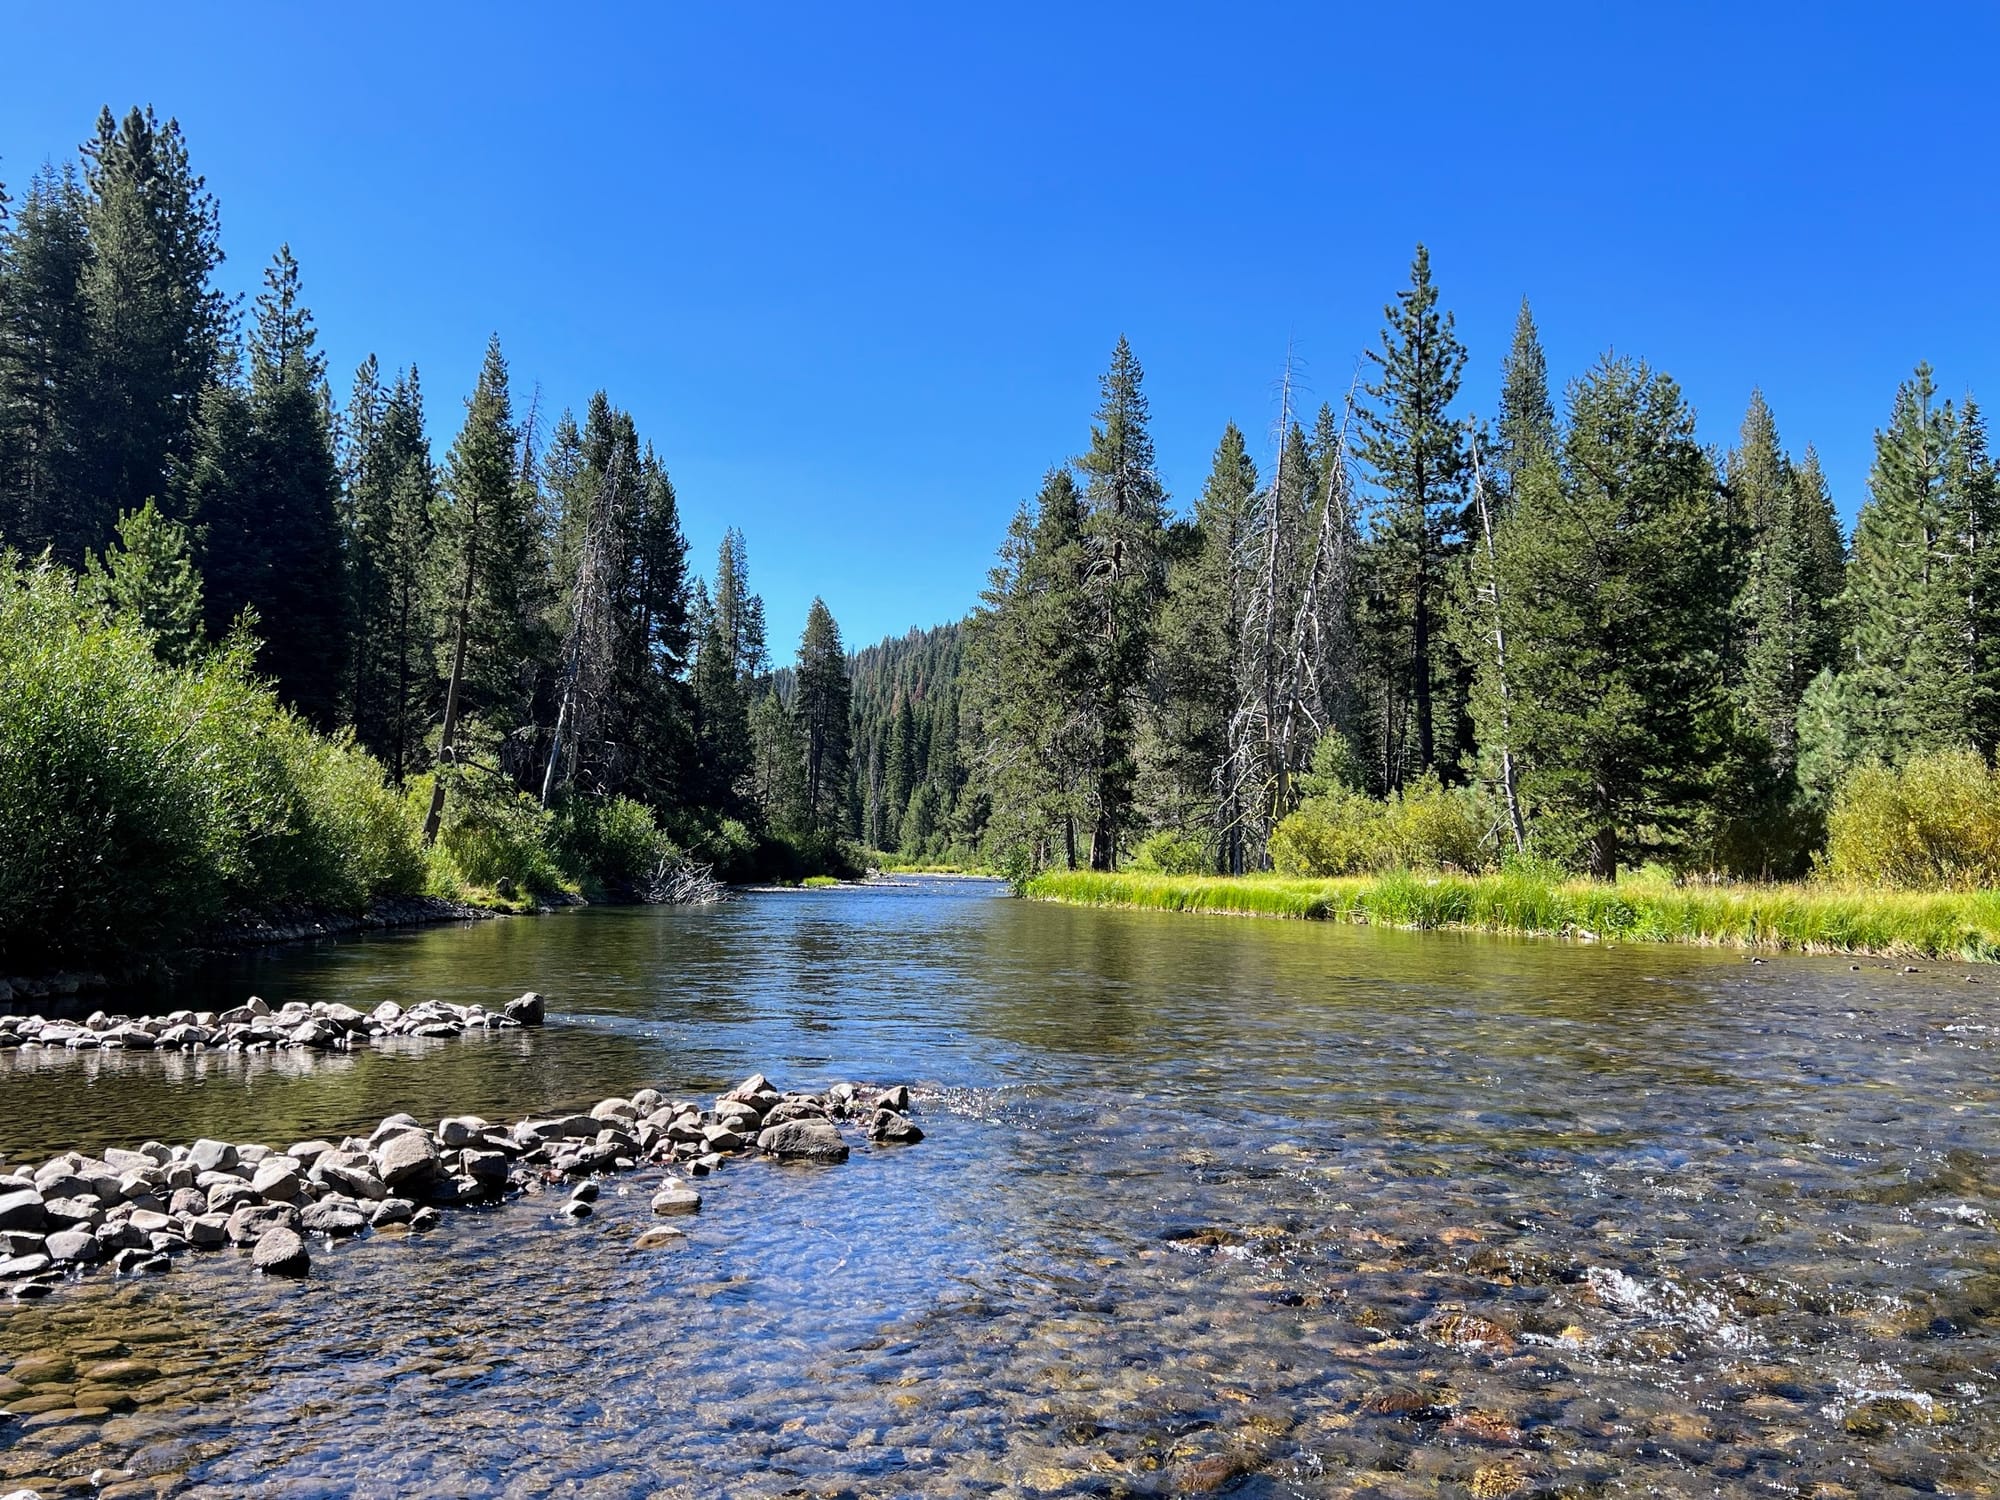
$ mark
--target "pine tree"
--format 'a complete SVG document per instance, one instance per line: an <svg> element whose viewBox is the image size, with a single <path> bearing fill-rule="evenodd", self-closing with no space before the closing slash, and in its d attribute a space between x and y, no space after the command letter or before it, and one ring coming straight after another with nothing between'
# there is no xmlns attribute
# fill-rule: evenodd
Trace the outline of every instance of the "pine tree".
<svg viewBox="0 0 2000 1500"><path fill-rule="evenodd" d="M701 803L731 813L741 808L746 795L745 782L754 764L746 698L747 686L738 678L736 660L719 624L711 619L701 640L693 673L692 694L695 710L695 734Z"/></svg>
<svg viewBox="0 0 2000 1500"><path fill-rule="evenodd" d="M1742 695L1748 721L1768 745L1772 767L1781 775L1789 774L1796 759L1796 721L1807 686L1835 660L1838 636L1833 604L1842 585L1839 526L1815 458L1796 469L1781 451L1774 420L1761 392L1754 392L1737 448L1728 458L1727 482L1742 521L1750 528L1752 552L1743 608Z"/></svg>
<svg viewBox="0 0 2000 1500"><path fill-rule="evenodd" d="M415 369L400 374L385 393L373 356L360 368L346 413L343 519L353 634L347 714L359 741L382 760L397 785L418 766L436 702L435 625L429 588L433 574L436 486L424 424L420 383Z"/></svg>
<svg viewBox="0 0 2000 1500"><path fill-rule="evenodd" d="M1101 398L1090 449L1077 463L1086 480L1084 534L1090 560L1084 583L1096 615L1091 632L1095 670L1089 798L1090 826L1089 862L1093 869L1111 869L1134 818L1134 715L1143 693L1153 619L1164 584L1165 496L1158 480L1142 371L1127 340L1121 336L1101 385Z"/></svg>
<svg viewBox="0 0 2000 1500"><path fill-rule="evenodd" d="M1087 809L1086 790L1096 751L1097 662L1090 631L1098 608L1086 591L1087 557L1082 499L1068 469L1055 469L1046 477L1033 507L1023 506L1013 521L970 627L968 647L980 779L991 807L985 823L989 855L1002 868L1077 867L1080 825Z"/></svg>
<svg viewBox="0 0 2000 1500"><path fill-rule="evenodd" d="M844 821L850 737L850 690L845 653L835 621L822 600L816 597L810 606L797 657L796 682L790 707L795 722L804 768L799 821L804 832L825 837L836 835Z"/></svg>
<svg viewBox="0 0 2000 1500"><path fill-rule="evenodd" d="M246 609L253 612L263 645L258 660L300 712L324 727L334 723L344 687L345 591L331 408L310 315L299 300L298 269L287 248L281 249L267 275L250 342L248 389L225 380L204 392L193 457L184 474L180 500L197 531L210 635L219 639Z"/></svg>
<svg viewBox="0 0 2000 1500"><path fill-rule="evenodd" d="M29 554L50 548L58 559L75 566L100 542L95 521L76 507L85 484L88 441L82 422L93 375L83 283L91 255L83 192L71 167L59 173L46 168L33 179L17 216L0 226L0 537Z"/></svg>
<svg viewBox="0 0 2000 1500"><path fill-rule="evenodd" d="M169 471L192 452L197 402L220 368L230 323L229 304L208 282L221 260L216 203L191 168L179 124L134 107L120 122L104 109L94 139L85 145L85 208L91 251L81 284L89 335L91 379L78 419L86 472L67 531L100 546L117 516L167 492Z"/></svg>
<svg viewBox="0 0 2000 1500"><path fill-rule="evenodd" d="M547 617L534 492L521 473L520 434L513 417L507 367L496 335L489 342L480 376L458 436L447 458L435 553L446 634L441 643L448 666L439 760L450 765L458 759L461 720L470 716L504 737L526 724L534 675L547 660ZM448 781L438 778L425 830L426 844L436 839Z"/></svg>
<svg viewBox="0 0 2000 1500"><path fill-rule="evenodd" d="M1413 768L1398 758L1387 767L1390 787L1400 787L1408 776L1454 764L1453 745L1440 752L1436 723L1455 724L1459 705L1449 702L1441 715L1435 702L1438 684L1457 680L1457 665L1443 659L1436 611L1448 573L1447 560L1461 542L1466 464L1463 430L1448 411L1458 392L1467 354L1455 337L1453 316L1440 312L1426 248L1419 244L1411 268L1411 284L1386 310L1381 349L1369 352L1379 377L1365 388L1371 403L1358 451L1372 469L1383 500L1370 550L1383 639L1390 655L1383 667L1406 684L1415 735Z"/></svg>
<svg viewBox="0 0 2000 1500"><path fill-rule="evenodd" d="M1521 476L1537 457L1554 453L1557 440L1554 408L1549 387L1546 359L1527 298L1523 298L1510 350L1503 364L1498 421L1490 456L1489 497L1496 526L1504 521L1508 504Z"/></svg>
<svg viewBox="0 0 2000 1500"><path fill-rule="evenodd" d="M1893 763L1918 750L1992 746L1997 736L1995 641L2000 638L2000 602L1994 591L1996 498L1983 421L1972 402L1964 414L1936 401L1931 367L1922 364L1898 391L1889 427L1877 434L1869 497L1857 522L1846 598L1847 630L1838 677L1816 681L1801 720L1801 778L1822 796L1851 768L1869 759Z"/></svg>
<svg viewBox="0 0 2000 1500"><path fill-rule="evenodd" d="M1672 855L1703 814L1712 791L1711 769L1727 750L1733 711L1724 673L1741 573L1743 533L1695 436L1692 414L1672 381L1628 360L1607 359L1572 388L1569 424L1560 459L1540 457L1523 473L1514 516L1500 534L1496 567L1509 656L1513 734L1522 763L1522 793L1544 845L1606 879L1655 851Z"/></svg>
<svg viewBox="0 0 2000 1500"><path fill-rule="evenodd" d="M780 699L775 687L766 687L748 713L748 727L752 750L750 774L751 797L769 826L786 836L797 837L806 832L805 751L798 722Z"/></svg>
<svg viewBox="0 0 2000 1500"><path fill-rule="evenodd" d="M91 580L98 597L112 613L150 635L156 656L173 665L185 665L195 660L204 645L201 578L196 572L185 527L160 512L150 500L144 507L121 518L117 530L117 545L91 564Z"/></svg>
<svg viewBox="0 0 2000 1500"><path fill-rule="evenodd" d="M1200 833L1226 865L1238 820L1233 809L1222 811L1219 784L1229 749L1230 717L1236 705L1244 596L1239 577L1247 544L1259 478L1240 429L1228 423L1215 451L1210 474L1196 502L1193 523L1170 565L1153 643L1152 680L1153 712L1149 715L1141 787L1144 813L1153 826Z"/></svg>

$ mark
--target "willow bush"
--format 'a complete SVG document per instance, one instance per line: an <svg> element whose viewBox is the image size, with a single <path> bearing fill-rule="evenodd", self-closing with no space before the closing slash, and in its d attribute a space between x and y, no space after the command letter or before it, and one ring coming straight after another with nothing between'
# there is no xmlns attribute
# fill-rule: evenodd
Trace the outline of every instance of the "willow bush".
<svg viewBox="0 0 2000 1500"><path fill-rule="evenodd" d="M423 875L415 830L375 763L348 741L319 737L252 674L250 642L237 640L184 667L160 661L145 629L111 620L72 574L0 556L0 961L28 965L122 957L169 948L233 913L298 905L357 910L374 897L418 889Z"/></svg>
<svg viewBox="0 0 2000 1500"><path fill-rule="evenodd" d="M1891 888L1972 890L2000 885L2000 779L1979 754L1969 749L1921 752L1897 767L1867 764L1854 771L1838 789L1829 815L1823 867L1833 879Z"/></svg>

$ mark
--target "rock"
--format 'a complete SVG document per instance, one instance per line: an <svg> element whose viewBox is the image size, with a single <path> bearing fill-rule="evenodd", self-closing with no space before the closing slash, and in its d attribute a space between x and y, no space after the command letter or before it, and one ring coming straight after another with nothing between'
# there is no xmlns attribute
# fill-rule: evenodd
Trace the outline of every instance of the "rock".
<svg viewBox="0 0 2000 1500"><path fill-rule="evenodd" d="M45 1253L34 1253L0 1260L0 1280L6 1280L36 1276L50 1268L51 1258Z"/></svg>
<svg viewBox="0 0 2000 1500"><path fill-rule="evenodd" d="M94 1195L48 1199L44 1205L45 1219L50 1228L80 1227L93 1228L103 1221L103 1209Z"/></svg>
<svg viewBox="0 0 2000 1500"><path fill-rule="evenodd" d="M559 1214L572 1220L579 1220L590 1216L594 1210L589 1202L569 1198L558 1210Z"/></svg>
<svg viewBox="0 0 2000 1500"><path fill-rule="evenodd" d="M372 1148L380 1146L393 1136L410 1132L422 1133L423 1128L420 1122L407 1113L396 1113L384 1118L367 1139L368 1146Z"/></svg>
<svg viewBox="0 0 2000 1500"><path fill-rule="evenodd" d="M404 1131L385 1140L376 1154L376 1167L383 1184L392 1188L433 1174L436 1166L436 1152L428 1137L420 1132Z"/></svg>
<svg viewBox="0 0 2000 1500"><path fill-rule="evenodd" d="M259 1237L252 1252L253 1268L267 1274L302 1278L309 1271L310 1257L305 1243L297 1232L283 1226L272 1226Z"/></svg>
<svg viewBox="0 0 2000 1500"><path fill-rule="evenodd" d="M717 1152L732 1152L742 1149L746 1141L745 1136L733 1129L722 1125L713 1125L702 1128L702 1139L708 1149Z"/></svg>
<svg viewBox="0 0 2000 1500"><path fill-rule="evenodd" d="M236 1244L256 1243L272 1227L295 1229L299 1222L299 1211L288 1204L244 1204L230 1214L226 1222L228 1237Z"/></svg>
<svg viewBox="0 0 2000 1500"><path fill-rule="evenodd" d="M874 1102L876 1108L890 1110L900 1114L906 1114L910 1107L910 1097L908 1088L903 1085L897 1085L878 1094Z"/></svg>
<svg viewBox="0 0 2000 1500"><path fill-rule="evenodd" d="M0 1230L17 1229L39 1232L44 1228L46 1217L43 1194L33 1187L0 1194Z"/></svg>
<svg viewBox="0 0 2000 1500"><path fill-rule="evenodd" d="M122 1174L149 1170L157 1164L151 1158L139 1152L112 1148L105 1151L102 1158L106 1164Z"/></svg>
<svg viewBox="0 0 2000 1500"><path fill-rule="evenodd" d="M606 1098L591 1108L589 1114L593 1119L601 1121L615 1120L631 1122L640 1119L640 1113L629 1100L622 1098Z"/></svg>
<svg viewBox="0 0 2000 1500"><path fill-rule="evenodd" d="M191 1147L187 1158L190 1164L199 1172L225 1171L237 1164L238 1156L234 1145L209 1139L200 1139Z"/></svg>
<svg viewBox="0 0 2000 1500"><path fill-rule="evenodd" d="M214 1185L207 1190L206 1205L210 1213L229 1214L248 1204L255 1204L262 1201L248 1183L234 1179Z"/></svg>
<svg viewBox="0 0 2000 1500"><path fill-rule="evenodd" d="M376 1203L368 1210L371 1225L377 1228L409 1224L419 1208L410 1200L392 1196Z"/></svg>
<svg viewBox="0 0 2000 1500"><path fill-rule="evenodd" d="M116 1275L146 1275L163 1273L171 1269L171 1264L167 1256L153 1251L148 1247L126 1247L118 1251L111 1259L111 1266Z"/></svg>
<svg viewBox="0 0 2000 1500"><path fill-rule="evenodd" d="M309 1169L321 1158L335 1149L331 1143L323 1140L314 1140L294 1143L286 1152L304 1168Z"/></svg>
<svg viewBox="0 0 2000 1500"><path fill-rule="evenodd" d="M869 1128L869 1135L872 1140L894 1144L914 1144L925 1138L922 1130L906 1116L884 1106L876 1110Z"/></svg>
<svg viewBox="0 0 2000 1500"><path fill-rule="evenodd" d="M535 992L526 992L504 1006L503 1013L506 1018L524 1026L539 1026L543 1024L545 1007L543 997Z"/></svg>
<svg viewBox="0 0 2000 1500"><path fill-rule="evenodd" d="M250 1184L250 1190L268 1202L295 1202L301 1195L303 1188L303 1173L297 1160L289 1156L273 1156L259 1163Z"/></svg>
<svg viewBox="0 0 2000 1500"><path fill-rule="evenodd" d="M190 1245L197 1249L217 1249L229 1243L226 1217L220 1215L209 1214L191 1217L186 1223L185 1230Z"/></svg>
<svg viewBox="0 0 2000 1500"><path fill-rule="evenodd" d="M644 1231L634 1240L634 1247L639 1250L651 1250L667 1248L685 1248L691 1243L687 1235L677 1228L659 1226Z"/></svg>
<svg viewBox="0 0 2000 1500"><path fill-rule="evenodd" d="M369 1218L357 1207L334 1202L323 1202L310 1205L300 1212L300 1228L306 1232L335 1237L357 1234L370 1223Z"/></svg>
<svg viewBox="0 0 2000 1500"><path fill-rule="evenodd" d="M175 1227L173 1219L168 1215L162 1212L141 1209L132 1211L126 1221L132 1229L149 1235L170 1230Z"/></svg>
<svg viewBox="0 0 2000 1500"><path fill-rule="evenodd" d="M572 1190L570 1196L574 1200L588 1202L596 1202L600 1196L600 1190L597 1184L593 1182L584 1182L576 1185Z"/></svg>
<svg viewBox="0 0 2000 1500"><path fill-rule="evenodd" d="M46 1242L47 1253L51 1260L60 1264L94 1264L103 1257L103 1249L95 1236L86 1229L68 1229L49 1236Z"/></svg>
<svg viewBox="0 0 2000 1500"><path fill-rule="evenodd" d="M849 1148L835 1127L827 1123L812 1121L794 1121L766 1128L756 1139L759 1150L778 1159L833 1163L847 1161Z"/></svg>
<svg viewBox="0 0 2000 1500"><path fill-rule="evenodd" d="M651 1200L652 1212L662 1216L688 1214L699 1211L703 1202L699 1192L674 1179L667 1179Z"/></svg>
<svg viewBox="0 0 2000 1500"><path fill-rule="evenodd" d="M435 1228L440 1221L440 1216L435 1209L425 1206L421 1206L416 1208L409 1221L410 1227L413 1231L422 1232Z"/></svg>
<svg viewBox="0 0 2000 1500"><path fill-rule="evenodd" d="M460 1148L482 1138L491 1127L483 1118L468 1116L448 1117L440 1121L437 1134L440 1144L448 1148Z"/></svg>
<svg viewBox="0 0 2000 1500"><path fill-rule="evenodd" d="M501 1152L465 1151L461 1158L464 1173L485 1188L494 1190L505 1189L509 1179L510 1162L507 1156Z"/></svg>
<svg viewBox="0 0 2000 1500"><path fill-rule="evenodd" d="M316 1163L311 1175L316 1179L340 1190L357 1199L373 1201L388 1197L388 1186L366 1165L351 1165L347 1162L322 1162ZM367 1158L358 1158L365 1163Z"/></svg>
<svg viewBox="0 0 2000 1500"><path fill-rule="evenodd" d="M752 1075L725 1093L722 1097L727 1100L748 1101L755 1095L774 1091L773 1085L764 1075L758 1073Z"/></svg>
<svg viewBox="0 0 2000 1500"><path fill-rule="evenodd" d="M828 1120L827 1111L817 1104L798 1100L785 1100L772 1107L762 1118L766 1126L774 1126L798 1120Z"/></svg>

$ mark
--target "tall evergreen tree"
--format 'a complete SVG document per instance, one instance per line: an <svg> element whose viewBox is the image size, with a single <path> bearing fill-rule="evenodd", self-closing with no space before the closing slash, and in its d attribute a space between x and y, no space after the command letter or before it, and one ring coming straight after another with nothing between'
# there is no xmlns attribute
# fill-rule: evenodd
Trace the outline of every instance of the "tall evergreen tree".
<svg viewBox="0 0 2000 1500"><path fill-rule="evenodd" d="M397 785L420 766L437 701L436 623L433 597L436 484L425 429L419 376L412 367L383 392L372 355L359 372L347 410L343 520L349 564L350 616L353 630L347 715L361 743L381 759Z"/></svg>
<svg viewBox="0 0 2000 1500"><path fill-rule="evenodd" d="M797 657L796 681L790 706L804 763L799 822L806 833L824 836L837 834L844 820L850 737L850 690L846 658L836 623L822 600L816 597L810 606Z"/></svg>
<svg viewBox="0 0 2000 1500"><path fill-rule="evenodd" d="M76 566L100 540L95 513L78 508L86 483L90 439L83 424L93 379L88 311L83 297L91 253L84 194L72 167L59 172L46 168L34 178L16 216L0 225L0 537L30 554L49 547L58 558Z"/></svg>
<svg viewBox="0 0 2000 1500"><path fill-rule="evenodd" d="M120 121L107 109L100 114L95 138L85 145L85 215L92 250L81 280L90 351L89 393L79 424L86 471L67 530L100 545L117 516L167 492L169 471L193 451L198 400L218 372L230 329L230 304L209 282L221 259L216 204L192 169L179 123L134 108Z"/></svg>
<svg viewBox="0 0 2000 1500"><path fill-rule="evenodd" d="M1724 670L1733 632L1733 606L1741 580L1744 537L1694 431L1693 417L1674 382L1626 359L1607 359L1572 388L1568 432L1559 458L1539 458L1524 472L1513 518L1501 533L1496 568L1509 655L1513 734L1522 761L1522 792L1544 843L1605 879L1656 850L1671 855L1704 811L1713 767L1727 749L1733 715Z"/></svg>
<svg viewBox="0 0 2000 1500"><path fill-rule="evenodd" d="M1796 721L1808 684L1836 660L1838 643L1837 597L1843 583L1842 544L1838 522L1815 457L1795 468L1780 449L1775 422L1761 393L1754 391L1736 450L1728 457L1727 482L1742 521L1750 528L1752 553L1743 606L1741 682L1747 720L1769 745L1773 769L1789 775L1796 757Z"/></svg>
<svg viewBox="0 0 2000 1500"><path fill-rule="evenodd" d="M1088 810L1088 778L1096 763L1097 659L1091 632L1099 607L1086 591L1088 558L1082 498L1068 469L1055 469L1045 478L1035 504L1017 512L970 626L969 655L975 695L971 711L979 733L977 756L991 809L986 821L989 855L1004 868L1035 868L1058 863L1074 869L1079 862L1079 828Z"/></svg>
<svg viewBox="0 0 2000 1500"><path fill-rule="evenodd" d="M1239 820L1221 807L1220 776L1229 751L1229 722L1236 705L1244 600L1240 579L1258 486L1257 472L1240 429L1229 423L1215 451L1209 476L1196 502L1193 522L1170 567L1153 643L1153 712L1149 717L1141 786L1143 810L1153 826L1199 833L1226 864L1228 842Z"/></svg>
<svg viewBox="0 0 2000 1500"><path fill-rule="evenodd" d="M248 388L224 381L204 392L194 454L181 488L181 500L198 531L210 634L219 638L248 607L264 645L258 659L293 705L323 727L333 723L342 694L345 599L331 408L310 315L299 299L298 267L287 249L281 249L267 275L250 342Z"/></svg>
<svg viewBox="0 0 2000 1500"><path fill-rule="evenodd" d="M506 737L526 723L534 675L546 658L548 630L534 492L521 476L520 435L513 415L507 366L496 334L489 342L482 369L462 426L446 462L436 553L443 622L446 693L439 759L448 764L459 759L461 720L472 716L492 732ZM439 777L425 831L426 843L436 838L448 782Z"/></svg>
<svg viewBox="0 0 2000 1500"><path fill-rule="evenodd" d="M1101 400L1089 450L1077 463L1086 480L1084 534L1090 560L1084 583L1096 616L1091 634L1096 659L1091 761L1089 859L1093 869L1111 869L1133 821L1136 766L1134 751L1135 714L1143 693L1153 619L1164 584L1165 495L1158 479L1141 367L1123 335L1101 384Z"/></svg>
<svg viewBox="0 0 2000 1500"><path fill-rule="evenodd" d="M1436 724L1457 722L1456 703L1440 715L1435 699L1439 683L1457 681L1456 665L1442 660L1437 614L1447 575L1447 561L1462 539L1466 460L1463 429L1449 413L1460 386L1466 355L1456 337L1452 315L1440 311L1426 247L1418 246L1411 266L1411 284L1386 309L1381 349L1369 352L1378 376L1366 388L1370 403L1358 452L1372 469L1383 500L1370 550L1375 595L1383 604L1383 636L1391 654L1385 669L1407 683L1415 737L1413 765L1398 760L1387 768L1390 786L1400 786L1407 777L1454 763L1453 745L1440 752Z"/></svg>
<svg viewBox="0 0 2000 1500"><path fill-rule="evenodd" d="M1496 524L1504 519L1508 501L1525 471L1538 456L1554 453L1557 439L1554 407L1549 386L1546 359L1527 298L1523 297L1510 349L1503 365L1498 420L1490 458L1489 497L1495 508Z"/></svg>
<svg viewBox="0 0 2000 1500"><path fill-rule="evenodd" d="M1930 367L1922 364L1897 393L1890 424L1876 435L1876 456L1855 534L1846 598L1847 628L1839 672L1814 681L1800 716L1801 778L1823 796L1850 767L1871 759L1894 764L1914 751L1962 747L1991 748L2000 733L1996 720L1996 640L2000 640L2000 601L1990 587L1996 567L1996 496L1983 422L1972 403L1964 415L1938 401Z"/></svg>

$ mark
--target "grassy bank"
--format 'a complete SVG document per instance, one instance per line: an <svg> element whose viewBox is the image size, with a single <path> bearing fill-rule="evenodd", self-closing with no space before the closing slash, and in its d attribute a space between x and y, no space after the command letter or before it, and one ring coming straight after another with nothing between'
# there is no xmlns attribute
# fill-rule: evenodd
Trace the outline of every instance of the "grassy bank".
<svg viewBox="0 0 2000 1500"><path fill-rule="evenodd" d="M1471 877L1398 874L1319 879L1270 876L1220 877L1052 872L1031 879L1023 893L1032 898L1077 904L1340 921L1418 929L1458 929L1510 934L1703 944L1792 951L1985 960L2000 958L2000 892L1891 892L1802 885L1675 886L1664 883L1559 882L1510 873Z"/></svg>

